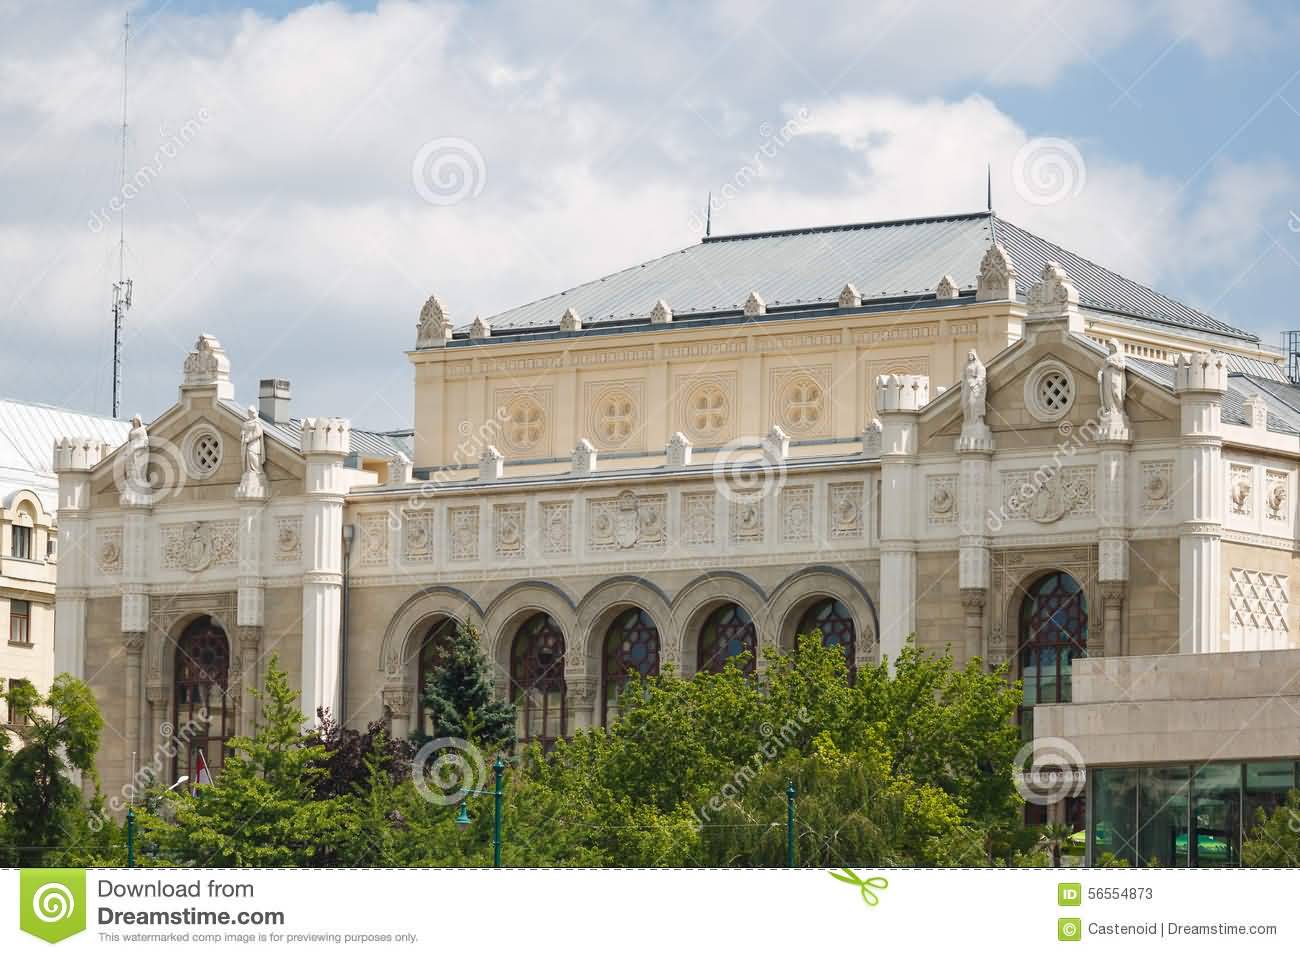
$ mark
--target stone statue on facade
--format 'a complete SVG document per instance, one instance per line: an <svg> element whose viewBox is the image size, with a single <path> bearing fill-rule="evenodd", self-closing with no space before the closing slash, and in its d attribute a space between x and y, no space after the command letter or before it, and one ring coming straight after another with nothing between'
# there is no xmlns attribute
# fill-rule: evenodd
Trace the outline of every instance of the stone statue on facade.
<svg viewBox="0 0 1300 957"><path fill-rule="evenodd" d="M1119 437L1127 436L1128 424L1124 409L1127 387L1126 360L1118 340L1110 339L1107 343L1108 354L1097 376L1100 395L1100 416L1103 435Z"/></svg>
<svg viewBox="0 0 1300 957"><path fill-rule="evenodd" d="M259 499L267 497L269 491L265 477L265 431L255 406L249 406L240 428L241 454L241 478L236 495L241 498Z"/></svg>
<svg viewBox="0 0 1300 957"><path fill-rule="evenodd" d="M960 384L960 396L962 416L962 427L958 445L958 451L990 451L992 447L992 433L985 421L987 410L987 369L979 359L976 350L968 350L967 361L962 373Z"/></svg>
<svg viewBox="0 0 1300 957"><path fill-rule="evenodd" d="M149 437L141 418L137 413L132 419L126 442L124 475L125 481L125 494L140 496L147 495L151 489L148 474L149 452Z"/></svg>

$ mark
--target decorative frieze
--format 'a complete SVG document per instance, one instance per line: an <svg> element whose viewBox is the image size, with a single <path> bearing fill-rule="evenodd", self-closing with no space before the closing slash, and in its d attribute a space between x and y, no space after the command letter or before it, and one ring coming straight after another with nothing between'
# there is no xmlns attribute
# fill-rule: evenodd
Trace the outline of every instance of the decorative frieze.
<svg viewBox="0 0 1300 957"><path fill-rule="evenodd" d="M812 541L813 525L813 488L809 486L787 486L781 490L780 496L781 528L781 538L783 543L804 543Z"/></svg>
<svg viewBox="0 0 1300 957"><path fill-rule="evenodd" d="M864 533L863 485L859 482L833 484L829 485L828 534L831 539L861 538Z"/></svg>
<svg viewBox="0 0 1300 957"><path fill-rule="evenodd" d="M238 558L238 523L234 521L198 521L160 526L161 556L161 568L169 570L181 570L195 574L210 567L236 565Z"/></svg>
<svg viewBox="0 0 1300 957"><path fill-rule="evenodd" d="M1264 501L1265 515L1270 521L1287 522L1289 517L1288 510L1288 499L1289 477L1287 472L1271 469L1267 469L1265 479L1266 483Z"/></svg>
<svg viewBox="0 0 1300 957"><path fill-rule="evenodd" d="M493 511L493 537L495 554L499 558L511 559L522 557L525 552L525 505L522 503L496 504Z"/></svg>
<svg viewBox="0 0 1300 957"><path fill-rule="evenodd" d="M1288 577L1284 575L1232 567L1229 578L1229 613L1230 633L1228 650L1236 651L1253 650L1267 650L1290 647L1288 613L1289 607Z"/></svg>
<svg viewBox="0 0 1300 957"><path fill-rule="evenodd" d="M1239 464L1231 464L1228 484L1229 504L1231 514L1244 517L1250 517L1253 513L1252 493L1253 489L1253 468L1247 465Z"/></svg>
<svg viewBox="0 0 1300 957"><path fill-rule="evenodd" d="M1001 473L1003 512L1007 519L1031 519L1041 524L1049 524L1066 517L1078 517L1094 514L1095 467L1089 466L1064 467L1050 472L1043 470L1016 470Z"/></svg>
<svg viewBox="0 0 1300 957"><path fill-rule="evenodd" d="M730 533L732 542L741 544L760 543L764 540L765 534L764 512L765 497L738 495L730 503Z"/></svg>
<svg viewBox="0 0 1300 957"><path fill-rule="evenodd" d="M452 561L473 561L479 558L479 509L476 505L469 507L456 507L448 509L448 553Z"/></svg>
<svg viewBox="0 0 1300 957"><path fill-rule="evenodd" d="M544 554L550 556L561 556L570 554L572 550L572 508L569 502L542 502L541 507L541 549Z"/></svg>
<svg viewBox="0 0 1300 957"><path fill-rule="evenodd" d="M932 527L952 525L956 523L958 515L957 490L957 477L953 475L928 476L926 486L927 524Z"/></svg>
<svg viewBox="0 0 1300 957"><path fill-rule="evenodd" d="M431 506L425 508L409 509L402 511L402 561L412 563L431 562L434 557L434 510Z"/></svg>
<svg viewBox="0 0 1300 957"><path fill-rule="evenodd" d="M666 545L666 495L639 495L628 489L616 497L591 501L588 510L588 548L594 551L609 551L634 548L660 550Z"/></svg>
<svg viewBox="0 0 1300 957"><path fill-rule="evenodd" d="M385 512L361 514L357 519L359 543L358 565L365 567L381 566L387 563L389 552L389 515Z"/></svg>
<svg viewBox="0 0 1300 957"><path fill-rule="evenodd" d="M1160 513L1170 511L1173 505L1173 491L1172 486L1174 465L1173 461L1146 462L1142 463L1142 486L1141 493L1142 511L1146 513Z"/></svg>
<svg viewBox="0 0 1300 957"><path fill-rule="evenodd" d="M123 531L121 526L97 529L96 535L95 558L96 566L101 574L110 575L121 574L122 567Z"/></svg>
<svg viewBox="0 0 1300 957"><path fill-rule="evenodd" d="M279 563L294 563L301 560L302 550L302 516L280 516L275 519L274 560Z"/></svg>
<svg viewBox="0 0 1300 957"><path fill-rule="evenodd" d="M830 366L818 367L776 370L771 373L770 392L772 399L772 419L781 425L786 432L795 437L806 437L826 434L829 430L828 399Z"/></svg>
<svg viewBox="0 0 1300 957"><path fill-rule="evenodd" d="M682 494L682 533L686 545L712 545L716 542L715 501L715 492L696 492Z"/></svg>

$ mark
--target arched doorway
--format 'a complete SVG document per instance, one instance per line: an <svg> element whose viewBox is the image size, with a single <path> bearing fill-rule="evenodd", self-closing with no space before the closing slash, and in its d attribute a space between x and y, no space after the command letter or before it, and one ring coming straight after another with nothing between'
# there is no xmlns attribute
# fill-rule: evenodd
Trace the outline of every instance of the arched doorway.
<svg viewBox="0 0 1300 957"><path fill-rule="evenodd" d="M648 613L636 606L620 612L608 629L604 642L602 658L602 704L601 725L606 726L617 719L619 694L627 683L631 670L643 676L659 674L660 657L659 653L660 643L658 629Z"/></svg>
<svg viewBox="0 0 1300 957"><path fill-rule="evenodd" d="M536 741L548 751L566 732L564 661L565 646L563 634L558 623L547 613L538 613L529 618L517 631L512 645L511 662L511 676L513 695L517 709L517 737L521 745Z"/></svg>
<svg viewBox="0 0 1300 957"><path fill-rule="evenodd" d="M176 776L188 775L191 783L198 783L200 753L213 779L224 763L225 747L235 728L235 708L229 694L230 645L224 629L209 616L201 616L188 625L177 642L174 673L174 733L177 739Z"/></svg>
<svg viewBox="0 0 1300 957"><path fill-rule="evenodd" d="M743 607L734 603L727 603L714 610L707 618L701 628L698 644L698 672L720 673L728 661L744 653L749 653L741 668L745 674L753 674L756 667L756 629L751 617Z"/></svg>

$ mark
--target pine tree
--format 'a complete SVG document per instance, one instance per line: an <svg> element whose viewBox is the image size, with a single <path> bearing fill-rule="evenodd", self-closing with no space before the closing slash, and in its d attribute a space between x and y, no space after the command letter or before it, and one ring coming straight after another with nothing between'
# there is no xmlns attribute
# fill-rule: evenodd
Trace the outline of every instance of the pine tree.
<svg viewBox="0 0 1300 957"><path fill-rule="evenodd" d="M425 689L420 705L431 717L433 735L418 735L421 744L433 737L451 737L477 741L504 750L514 748L516 709L511 702L494 700L490 665L480 646L478 629L471 625L461 624L449 642L441 659L425 679Z"/></svg>

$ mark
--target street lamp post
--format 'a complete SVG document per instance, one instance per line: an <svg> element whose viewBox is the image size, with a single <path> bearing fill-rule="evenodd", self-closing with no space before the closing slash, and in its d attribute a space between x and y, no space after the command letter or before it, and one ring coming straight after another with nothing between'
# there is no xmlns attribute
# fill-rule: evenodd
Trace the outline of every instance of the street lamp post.
<svg viewBox="0 0 1300 957"><path fill-rule="evenodd" d="M786 867L795 867L795 800L797 792L792 782L788 782L786 791L787 803L786 849Z"/></svg>
<svg viewBox="0 0 1300 957"><path fill-rule="evenodd" d="M494 796L493 836L493 868L501 868L502 861L503 783L505 761L498 755L493 765L494 777L494 787L492 791L472 788L466 790L466 795L485 796ZM462 800L456 819L457 826L463 829L471 823L466 801Z"/></svg>
<svg viewBox="0 0 1300 957"><path fill-rule="evenodd" d="M126 817L127 861L127 867L131 868L135 867L135 817L133 808L129 807Z"/></svg>

